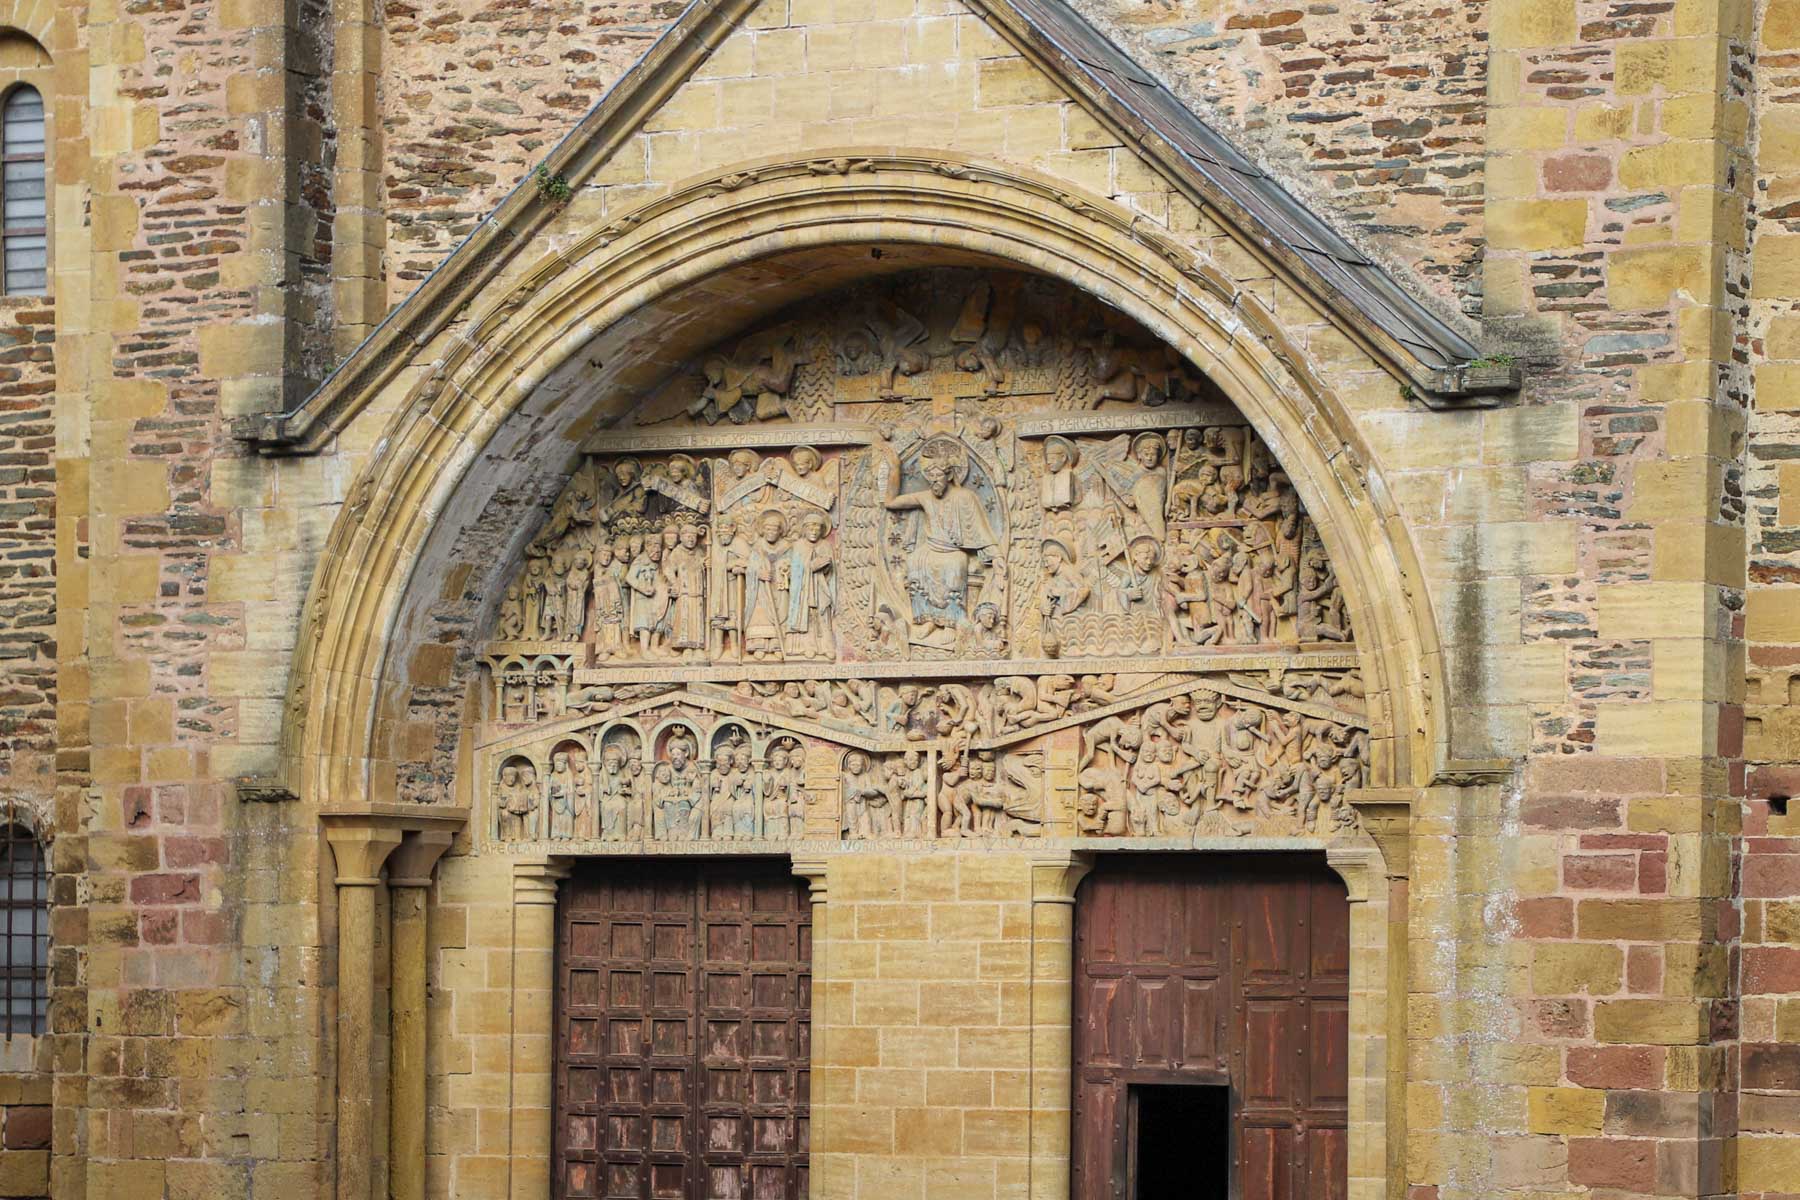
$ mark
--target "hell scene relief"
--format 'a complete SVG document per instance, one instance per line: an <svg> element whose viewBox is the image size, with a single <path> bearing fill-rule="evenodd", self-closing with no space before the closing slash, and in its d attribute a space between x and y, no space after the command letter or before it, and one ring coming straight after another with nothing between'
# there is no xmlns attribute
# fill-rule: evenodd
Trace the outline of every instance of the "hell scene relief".
<svg viewBox="0 0 1800 1200"><path fill-rule="evenodd" d="M1045 838L1333 837L1357 824L1346 794L1366 784L1370 743L1351 618L1328 553L1288 477L1237 410L1150 334L1095 301L1034 277L938 269L893 277L802 306L678 371L587 445L496 607L477 757L491 838L500 843L708 843Z"/></svg>

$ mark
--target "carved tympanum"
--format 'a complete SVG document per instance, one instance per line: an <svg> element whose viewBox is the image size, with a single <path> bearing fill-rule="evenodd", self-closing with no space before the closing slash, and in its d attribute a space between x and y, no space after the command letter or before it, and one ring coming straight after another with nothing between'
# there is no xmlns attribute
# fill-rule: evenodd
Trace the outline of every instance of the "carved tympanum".
<svg viewBox="0 0 1800 1200"><path fill-rule="evenodd" d="M1348 606L1323 543L1288 477L1243 417L1165 345L1097 303L1035 278L945 269L901 276L798 307L677 371L586 447L496 606L480 746L491 837L503 843L935 840L1038 837L1230 838L1250 833L1329 836L1357 820L1343 796L1367 781L1369 742Z"/></svg>

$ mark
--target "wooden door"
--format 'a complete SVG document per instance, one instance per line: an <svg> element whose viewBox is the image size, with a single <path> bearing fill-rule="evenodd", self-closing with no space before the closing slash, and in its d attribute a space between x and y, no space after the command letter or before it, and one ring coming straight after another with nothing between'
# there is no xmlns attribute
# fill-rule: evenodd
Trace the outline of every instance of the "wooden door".
<svg viewBox="0 0 1800 1200"><path fill-rule="evenodd" d="M808 892L782 862L668 860L595 864L567 884L559 922L554 1195L563 1200L800 1200L807 1195L811 927Z"/></svg>
<svg viewBox="0 0 1800 1200"><path fill-rule="evenodd" d="M1198 1183L1185 1194L1195 1200L1342 1200L1347 1190L1348 904L1343 885L1318 856L1124 856L1104 859L1078 892L1075 947L1073 1200L1137 1200L1133 1100L1158 1084L1211 1084L1229 1089L1228 1182L1222 1192ZM1195 1163L1195 1180L1210 1180L1209 1163Z"/></svg>

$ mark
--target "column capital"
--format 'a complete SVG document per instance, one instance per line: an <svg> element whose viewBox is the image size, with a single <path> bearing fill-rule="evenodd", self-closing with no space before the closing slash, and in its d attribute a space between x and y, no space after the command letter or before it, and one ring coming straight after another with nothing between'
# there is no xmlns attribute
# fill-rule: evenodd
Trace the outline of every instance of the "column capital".
<svg viewBox="0 0 1800 1200"><path fill-rule="evenodd" d="M536 905L555 906L558 884L572 872L567 860L559 858L543 858L514 862L513 867L513 888L515 905Z"/></svg>
<svg viewBox="0 0 1800 1200"><path fill-rule="evenodd" d="M1034 855L1030 861L1032 903L1062 904L1073 905L1078 886L1094 865L1093 855L1085 852L1067 851Z"/></svg>
<svg viewBox="0 0 1800 1200"><path fill-rule="evenodd" d="M338 887L371 887L379 884L382 867L389 855L402 842L403 832L380 821L346 820L325 820L324 825L325 835L332 848L336 870L335 882Z"/></svg>
<svg viewBox="0 0 1800 1200"><path fill-rule="evenodd" d="M446 829L410 830L389 861L389 887L427 888L431 885L436 864L454 841L454 832Z"/></svg>
<svg viewBox="0 0 1800 1200"><path fill-rule="evenodd" d="M1344 797L1361 819L1361 823L1374 840L1384 858L1386 875L1390 878L1407 878L1410 874L1410 835L1411 813L1420 792L1414 788L1362 788L1348 791Z"/></svg>
<svg viewBox="0 0 1800 1200"><path fill-rule="evenodd" d="M1326 850L1327 865L1345 882L1349 903L1354 904L1366 902L1373 896L1376 883L1384 877L1379 849L1366 844L1361 846L1336 847L1328 846Z"/></svg>
<svg viewBox="0 0 1800 1200"><path fill-rule="evenodd" d="M378 809L322 812L318 815L325 835L333 850L336 867L336 883L339 887L374 886L380 883L380 874L391 853L411 834L443 835L442 847L447 848L451 837L467 823L467 809L433 810L422 806L384 805ZM443 851L439 849L427 862L425 874Z"/></svg>

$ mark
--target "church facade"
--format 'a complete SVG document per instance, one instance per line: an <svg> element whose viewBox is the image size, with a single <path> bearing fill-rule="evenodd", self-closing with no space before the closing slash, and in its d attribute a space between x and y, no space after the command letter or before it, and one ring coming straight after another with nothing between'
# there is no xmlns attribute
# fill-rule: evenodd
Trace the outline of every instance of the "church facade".
<svg viewBox="0 0 1800 1200"><path fill-rule="evenodd" d="M0 879L5 879L0 1197L640 1200L1661 1197L1800 1197L1800 590L1800 209L1794 205L1800 4L1779 0L1124 5L1071 0L693 0L693 4L0 0Z"/></svg>

